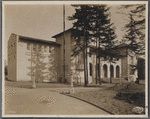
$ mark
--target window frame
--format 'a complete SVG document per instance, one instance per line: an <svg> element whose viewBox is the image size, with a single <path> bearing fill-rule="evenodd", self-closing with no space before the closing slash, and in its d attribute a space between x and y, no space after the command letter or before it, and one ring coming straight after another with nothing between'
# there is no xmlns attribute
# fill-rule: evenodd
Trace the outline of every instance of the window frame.
<svg viewBox="0 0 150 119"><path fill-rule="evenodd" d="M36 51L37 47L36 49L37 45L35 44L33 44L33 51Z"/></svg>
<svg viewBox="0 0 150 119"><path fill-rule="evenodd" d="M27 50L31 50L31 44L29 43L27 43Z"/></svg>
<svg viewBox="0 0 150 119"><path fill-rule="evenodd" d="M47 46L45 44L44 48L44 52L47 52Z"/></svg>
<svg viewBox="0 0 150 119"><path fill-rule="evenodd" d="M42 45L38 45L38 50L39 52L42 51Z"/></svg>
<svg viewBox="0 0 150 119"><path fill-rule="evenodd" d="M51 53L52 48L53 47L49 46L49 53Z"/></svg>

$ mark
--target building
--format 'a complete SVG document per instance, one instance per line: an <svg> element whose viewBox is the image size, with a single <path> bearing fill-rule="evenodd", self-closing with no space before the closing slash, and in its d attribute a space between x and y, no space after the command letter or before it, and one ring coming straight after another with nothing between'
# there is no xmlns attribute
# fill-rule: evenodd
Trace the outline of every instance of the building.
<svg viewBox="0 0 150 119"><path fill-rule="evenodd" d="M130 49L127 44L122 44L117 46L117 51L115 50L114 52L118 52L118 56L116 58L115 63L111 63L103 57L100 58L100 66L101 68L99 72L97 69L97 73L96 72L96 54L94 50L94 44L92 44L87 48L88 56L87 58L88 64L87 68L88 72L88 82L89 84L97 82L96 81L96 74L100 73L102 75L100 75L102 79L108 82L110 77L114 79L114 80L121 79L125 79L129 81L136 81L136 78L138 78L138 72L137 70L133 71L131 65L136 65L137 63L137 57ZM80 55L73 58L72 62L70 61L71 57L71 51L73 48L75 44L74 42L74 38L72 36L73 29L69 29L65 31L65 55L66 59L65 62L65 66L67 69L65 73L67 78L70 79L71 70L72 68L73 74L73 78L76 83L83 83L84 81L84 67L83 62L82 60L83 56L81 53ZM61 57L60 61L63 67L63 59L64 55L63 51L64 47L63 40L63 32L60 33L52 37L56 39L56 43L62 44L61 45L60 49L61 53ZM61 71L63 71L62 68Z"/></svg>
<svg viewBox="0 0 150 119"><path fill-rule="evenodd" d="M64 46L63 35L64 33L62 32L52 37L56 39L56 42L47 41L40 39L33 38L12 34L11 35L8 42L8 79L14 81L32 81L34 75L36 81L41 82L47 81L48 82L71 82L71 73L73 77L73 81L76 83L84 83L84 75L83 54L81 53L75 57L71 57L72 49L74 46L74 40L71 34L74 30L70 29L65 31L65 48ZM132 54L127 44L122 44L118 46L117 47L117 52L119 52L118 56L115 59L115 63L111 63L105 59L105 57L100 58L101 62L100 63L101 69L96 72L96 68L99 64L96 64L96 57L95 48L94 44L92 44L87 48L88 54L87 60L88 62L88 68L87 66L88 74L88 83L93 85L96 81L96 77L98 77L98 73L102 74L100 75L102 79L108 82L110 77L114 80L121 79L126 79L129 81L136 81L137 75L138 77L137 70L133 71L130 69L132 69L130 65L132 64L136 64L137 62L137 57L136 57L133 52ZM65 63L65 79L63 78L64 74L64 65ZM64 48L65 50L65 57L64 55ZM65 62L64 63L64 58L65 58Z"/></svg>
<svg viewBox="0 0 150 119"><path fill-rule="evenodd" d="M8 79L14 81L30 81L34 78L32 77L35 76L35 80L40 82L46 80L56 81L57 80L58 72L60 72L60 67L59 58L59 50L61 46L61 44L49 41L45 41L40 39L31 38L18 35L14 34L11 34L11 35L8 42Z"/></svg>

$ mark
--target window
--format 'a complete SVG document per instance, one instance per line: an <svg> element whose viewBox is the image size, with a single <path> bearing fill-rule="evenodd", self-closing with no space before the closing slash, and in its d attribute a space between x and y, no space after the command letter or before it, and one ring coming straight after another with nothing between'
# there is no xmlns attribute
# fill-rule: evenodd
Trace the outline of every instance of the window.
<svg viewBox="0 0 150 119"><path fill-rule="evenodd" d="M36 46L37 45L33 44L33 51L36 51Z"/></svg>
<svg viewBox="0 0 150 119"><path fill-rule="evenodd" d="M104 61L108 60L107 59L106 55L105 57L104 55Z"/></svg>
<svg viewBox="0 0 150 119"><path fill-rule="evenodd" d="M51 53L51 45L49 48L49 53Z"/></svg>
<svg viewBox="0 0 150 119"><path fill-rule="evenodd" d="M91 53L89 53L89 57L91 57Z"/></svg>
<svg viewBox="0 0 150 119"><path fill-rule="evenodd" d="M132 55L131 57L131 64L135 64L133 62L134 59Z"/></svg>
<svg viewBox="0 0 150 119"><path fill-rule="evenodd" d="M44 52L47 52L47 46L44 46Z"/></svg>
<svg viewBox="0 0 150 119"><path fill-rule="evenodd" d="M90 76L92 76L92 63L89 64L90 68Z"/></svg>
<svg viewBox="0 0 150 119"><path fill-rule="evenodd" d="M40 51L41 51L42 46L40 44L38 47L39 52Z"/></svg>
<svg viewBox="0 0 150 119"><path fill-rule="evenodd" d="M31 44L27 43L27 50L30 50L30 45Z"/></svg>

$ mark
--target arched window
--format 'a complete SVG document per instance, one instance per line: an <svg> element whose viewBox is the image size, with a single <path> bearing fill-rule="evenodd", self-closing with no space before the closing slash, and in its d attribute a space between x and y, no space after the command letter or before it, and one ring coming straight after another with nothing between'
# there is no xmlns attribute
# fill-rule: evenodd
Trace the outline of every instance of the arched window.
<svg viewBox="0 0 150 119"><path fill-rule="evenodd" d="M116 67L116 78L117 78L121 77L119 76L120 72L119 69L120 69L118 65Z"/></svg>
<svg viewBox="0 0 150 119"><path fill-rule="evenodd" d="M90 76L92 76L92 63L89 63L90 69Z"/></svg>
<svg viewBox="0 0 150 119"><path fill-rule="evenodd" d="M107 78L107 65L105 63L103 66L104 78Z"/></svg>

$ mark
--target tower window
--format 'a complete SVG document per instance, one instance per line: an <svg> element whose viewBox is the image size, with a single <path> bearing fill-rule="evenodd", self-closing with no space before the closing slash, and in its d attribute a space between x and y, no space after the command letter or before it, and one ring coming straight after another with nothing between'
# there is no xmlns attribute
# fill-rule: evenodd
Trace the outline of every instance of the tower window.
<svg viewBox="0 0 150 119"><path fill-rule="evenodd" d="M106 55L105 57L104 55L104 61L108 60L107 59Z"/></svg>
<svg viewBox="0 0 150 119"><path fill-rule="evenodd" d="M47 46L44 46L44 52L47 52Z"/></svg>
<svg viewBox="0 0 150 119"><path fill-rule="evenodd" d="M91 57L91 53L89 53L89 57Z"/></svg>
<svg viewBox="0 0 150 119"><path fill-rule="evenodd" d="M33 44L33 51L36 51L36 46L37 45Z"/></svg>
<svg viewBox="0 0 150 119"><path fill-rule="evenodd" d="M119 58L115 59L118 61L119 61Z"/></svg>
<svg viewBox="0 0 150 119"><path fill-rule="evenodd" d="M30 50L30 45L31 44L27 43L27 50Z"/></svg>
<svg viewBox="0 0 150 119"><path fill-rule="evenodd" d="M51 47L49 47L49 53L51 53Z"/></svg>
<svg viewBox="0 0 150 119"><path fill-rule="evenodd" d="M39 52L40 51L41 51L42 46L40 44L38 47Z"/></svg>

